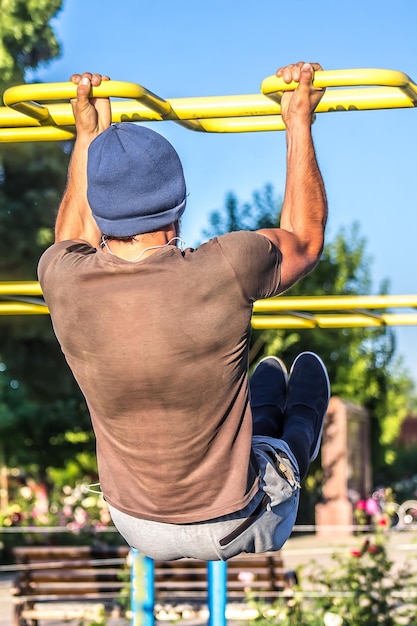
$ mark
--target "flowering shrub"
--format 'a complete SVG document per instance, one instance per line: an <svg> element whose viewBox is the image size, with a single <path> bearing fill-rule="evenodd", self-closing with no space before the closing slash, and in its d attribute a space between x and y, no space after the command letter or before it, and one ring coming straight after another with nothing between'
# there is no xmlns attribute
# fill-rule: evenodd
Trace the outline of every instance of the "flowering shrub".
<svg viewBox="0 0 417 626"><path fill-rule="evenodd" d="M49 495L45 487L30 480L14 492L11 502L0 515L0 525L4 527L21 526L63 526L76 533L86 527L107 527L111 525L111 521L106 504L101 495L86 492L82 484L76 484L75 486L65 485L62 490Z"/></svg>
<svg viewBox="0 0 417 626"><path fill-rule="evenodd" d="M5 529L0 538L5 548L18 544L26 543L79 543L82 535L82 540L89 543L96 540L99 533L101 542L109 539L105 532L111 533L111 543L119 540L111 520L107 505L100 493L93 493L85 490L85 481L79 481L72 485L66 483L61 487L56 486L52 491L48 491L44 485L29 478L24 480L19 477L10 481L9 490L9 504L0 511L0 528ZM28 528L28 532L22 533L19 529Z"/></svg>
<svg viewBox="0 0 417 626"><path fill-rule="evenodd" d="M359 500L356 504L354 511L354 515L358 525L369 526L373 527L378 526L394 527L399 523L398 514L398 505L394 500L394 495L391 488L379 488L373 492L371 496L366 499Z"/></svg>
<svg viewBox="0 0 417 626"><path fill-rule="evenodd" d="M416 574L408 567L396 570L387 556L385 531L382 525L374 538L367 537L359 547L343 555L337 554L332 557L334 564L325 567L314 562L299 571L300 585L288 590L272 606L253 602L249 592L248 600L256 610L254 617L249 623L256 622L257 626L268 626L272 624L283 626L417 626L417 599L414 592L417 579Z"/></svg>
<svg viewBox="0 0 417 626"><path fill-rule="evenodd" d="M407 565L402 569L394 569L393 562L387 558L385 534L381 532L372 539L367 537L358 549L354 549L347 555L333 555L336 566L325 568L316 564L308 573L304 582L317 593L312 603L315 615L321 614L325 625L345 626L350 625L363 626L396 626L402 624L417 625L417 604L413 592L416 582L416 576Z"/></svg>

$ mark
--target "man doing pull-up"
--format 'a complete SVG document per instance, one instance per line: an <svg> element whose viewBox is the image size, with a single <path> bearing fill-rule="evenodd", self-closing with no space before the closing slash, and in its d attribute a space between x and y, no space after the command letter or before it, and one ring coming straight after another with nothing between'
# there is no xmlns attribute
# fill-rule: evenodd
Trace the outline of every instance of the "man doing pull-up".
<svg viewBox="0 0 417 626"><path fill-rule="evenodd" d="M317 64L299 63L280 68L277 73L286 83L297 82L296 89L281 96L282 117L286 125L287 159L286 187L279 228L235 232L214 238L195 249L179 247L180 220L186 205L187 191L180 159L171 144L159 134L145 126L127 122L111 124L110 99L91 97L91 90L109 77L87 73L71 77L77 85L77 97L72 101L77 134L68 174L68 183L57 215L54 244L43 254L39 264L39 278L55 332L66 359L86 399L96 437L99 479L115 525L131 546L156 559L198 558L208 560L227 559L241 552L261 552L280 549L291 532L297 513L300 483L318 452L330 391L326 369L318 356L307 351L297 357L288 375L281 360L269 356L258 364L249 383L248 362L252 307L256 300L281 294L316 266L323 248L327 201L311 135L312 115L324 92L312 84Z"/></svg>

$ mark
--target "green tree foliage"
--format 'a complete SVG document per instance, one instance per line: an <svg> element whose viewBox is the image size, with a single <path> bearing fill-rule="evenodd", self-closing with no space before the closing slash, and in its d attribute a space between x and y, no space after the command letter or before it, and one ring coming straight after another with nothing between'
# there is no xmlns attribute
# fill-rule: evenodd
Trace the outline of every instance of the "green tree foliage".
<svg viewBox="0 0 417 626"><path fill-rule="evenodd" d="M300 351L309 350L318 353L327 365L333 394L365 407L370 411L373 464L376 479L383 479L383 471L387 462L393 463L396 457L394 444L400 426L408 411L413 383L396 355L395 333L389 328L358 328L324 329L317 328L301 330L258 330L253 332L251 355L252 364L266 354L279 354L289 365ZM374 293L370 271L371 261L366 252L366 240L360 234L359 226L354 224L348 228L342 228L331 241L326 243L321 260L315 269L286 292L286 296L327 295L363 295ZM274 196L272 187L268 184L263 190L255 193L251 203L240 204L235 195L229 193L224 210L211 213L209 227L204 234L212 237L232 230L253 229L278 225L281 203ZM378 289L379 294L387 293L389 283L385 282Z"/></svg>
<svg viewBox="0 0 417 626"><path fill-rule="evenodd" d="M94 450L86 408L53 334L49 316L2 316L0 320L0 361L3 365L0 374L0 436L3 443L3 454L7 464L39 469L41 475L46 477L48 466L62 467L79 450ZM0 257L0 281L35 280L37 264L42 252L53 242L53 224L65 185L70 145L54 143L10 143L0 145L0 239L2 243L2 253ZM24 82L25 72L57 57L61 51L50 23L62 7L62 0L0 0L0 86L2 90L12 85ZM70 433L84 430L86 435L75 445Z"/></svg>
<svg viewBox="0 0 417 626"><path fill-rule="evenodd" d="M35 69L41 64L59 56L60 52L60 47L52 28L49 23L61 9L63 0L0 0L0 86L10 85L23 82L25 71L30 68Z"/></svg>
<svg viewBox="0 0 417 626"><path fill-rule="evenodd" d="M203 231L203 237L210 238L222 234L239 230L252 230L275 227L277 222L279 207L280 206L274 196L274 190L272 185L265 185L264 189L254 191L251 202L239 204L237 197L232 193L228 193L226 197L225 206L223 210L215 210L209 216L209 227Z"/></svg>
<svg viewBox="0 0 417 626"><path fill-rule="evenodd" d="M33 394L22 384L17 379L11 378L5 364L0 362L0 462L10 467L18 467L35 472L42 482L47 482L47 467L62 467L63 459L74 458L88 447L92 436L87 426L89 420L84 403L79 403L75 397L65 402L58 397L50 402L46 411L44 405L33 399ZM84 414L84 423L79 417ZM80 461L80 470L85 470Z"/></svg>
<svg viewBox="0 0 417 626"><path fill-rule="evenodd" d="M11 144L0 146L0 233L3 249L0 268L0 280L17 280L34 279L36 275L36 263L41 253L52 240L52 226L54 217L65 182L68 157L59 145L53 143L31 144ZM25 72L51 60L59 55L60 47L49 21L61 10L62 0L0 0L0 87L2 91L10 86L24 82Z"/></svg>
<svg viewBox="0 0 417 626"><path fill-rule="evenodd" d="M0 261L0 280L35 280L37 263L44 249L53 242L53 226L56 213L65 184L68 156L59 144L51 143L45 144L35 143L33 144L8 144L0 147L0 155L2 166L0 174L0 234L3 252Z"/></svg>

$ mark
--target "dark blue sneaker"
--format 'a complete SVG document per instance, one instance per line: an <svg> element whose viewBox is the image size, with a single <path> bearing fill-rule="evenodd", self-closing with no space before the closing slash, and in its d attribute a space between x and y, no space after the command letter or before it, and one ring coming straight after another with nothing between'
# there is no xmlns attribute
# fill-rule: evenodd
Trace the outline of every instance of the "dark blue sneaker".
<svg viewBox="0 0 417 626"><path fill-rule="evenodd" d="M254 370L250 380L251 404L254 407L269 405L278 406L283 413L286 404L288 375L286 367L282 360L274 356L267 356L259 361Z"/></svg>
<svg viewBox="0 0 417 626"><path fill-rule="evenodd" d="M262 359L255 368L249 383L250 388L251 406L253 418L253 435L264 435L279 438L282 432L287 394L287 385L288 377L287 370L284 363L278 358L274 356L270 356Z"/></svg>
<svg viewBox="0 0 417 626"><path fill-rule="evenodd" d="M310 450L310 462L314 460L318 455L322 436L324 420L330 397L330 384L326 368L322 360L315 353L309 352L303 352L296 357L290 371L287 398L286 413L290 418L290 413L295 413L294 408L298 406L302 406L313 410L305 412L306 416L305 419L311 421L313 433L313 439Z"/></svg>

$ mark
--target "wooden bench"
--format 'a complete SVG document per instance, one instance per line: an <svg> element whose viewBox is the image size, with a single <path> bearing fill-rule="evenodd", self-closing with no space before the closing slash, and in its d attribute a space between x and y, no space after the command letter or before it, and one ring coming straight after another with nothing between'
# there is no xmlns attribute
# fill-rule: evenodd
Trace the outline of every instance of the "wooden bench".
<svg viewBox="0 0 417 626"><path fill-rule="evenodd" d="M117 605L117 601L126 583L122 576L126 569L126 559L130 551L127 546L98 548L90 546L31 546L14 548L13 553L16 564L20 566L19 571L13 583L11 591L13 596L14 612L13 622L15 626L36 625L38 619L82 619L93 616L96 604L102 605L108 614Z"/></svg>
<svg viewBox="0 0 417 626"><path fill-rule="evenodd" d="M283 591L293 586L295 582L295 573L284 569L282 559L279 552L254 555L242 554L227 561L227 601L240 601L245 600L250 589L252 598L272 600L281 595ZM177 561L155 562L155 602L161 604L165 603L169 604L178 599L191 603L200 603L205 604L207 600L207 562L190 559L182 559Z"/></svg>
<svg viewBox="0 0 417 626"><path fill-rule="evenodd" d="M22 547L14 549L15 560L21 567L12 587L14 606L14 626L36 626L38 619L91 619L98 603L108 615L117 611L123 615L122 596L129 601L129 567L127 563L129 551L128 547L95 548L90 546L70 547ZM257 555L241 555L228 561L227 574L227 602L241 602L246 599L249 588L253 597L270 602L294 583L294 574L284 570L280 552ZM207 563L199 560L183 559L176 561L155 561L155 611L167 611L179 605L198 610L207 605Z"/></svg>

